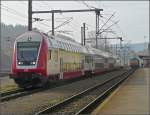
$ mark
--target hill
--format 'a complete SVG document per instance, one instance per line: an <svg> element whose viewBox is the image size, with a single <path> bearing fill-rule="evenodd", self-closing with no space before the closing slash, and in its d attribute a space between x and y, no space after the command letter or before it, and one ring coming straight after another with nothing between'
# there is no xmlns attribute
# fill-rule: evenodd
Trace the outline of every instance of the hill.
<svg viewBox="0 0 150 115"><path fill-rule="evenodd" d="M136 44L132 44L130 45L131 49L132 50L136 52L142 51L148 48L148 43L134 43Z"/></svg>
<svg viewBox="0 0 150 115"><path fill-rule="evenodd" d="M3 23L1 23L1 28L0 41L1 45L0 43L1 49L0 48L1 57L0 70L9 70L11 61L11 57L13 48L14 40L15 42L16 37L27 31L27 26L19 25L14 25L16 26L11 25L7 25Z"/></svg>

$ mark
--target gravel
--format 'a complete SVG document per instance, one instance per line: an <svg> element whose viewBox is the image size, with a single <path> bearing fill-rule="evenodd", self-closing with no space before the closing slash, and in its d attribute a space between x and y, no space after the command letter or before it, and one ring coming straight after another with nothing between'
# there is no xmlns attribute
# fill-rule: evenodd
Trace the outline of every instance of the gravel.
<svg viewBox="0 0 150 115"><path fill-rule="evenodd" d="M122 79L124 77L120 77L116 79L114 79L114 80L107 83L103 85L98 87L92 91L91 91L88 93L84 95L79 98L72 101L73 102L68 103L62 107L58 109L54 110L52 110L54 111L49 113L51 114L57 114L55 115L62 114L68 115L72 114L76 114L77 112L88 104L95 99L96 99L97 95L98 96L105 91L114 84L118 81Z"/></svg>
<svg viewBox="0 0 150 115"><path fill-rule="evenodd" d="M74 82L69 84L54 88L44 91L36 93L27 96L16 98L18 99L11 100L6 102L0 103L1 111L1 115L29 115L33 114L38 111L48 106L49 105L53 105L76 93L81 92L79 91L84 90L88 87L92 87L91 86L96 84L102 82L111 77L113 77L113 72L107 74L98 76ZM115 72L115 74L119 74L125 70L121 70L117 72Z"/></svg>

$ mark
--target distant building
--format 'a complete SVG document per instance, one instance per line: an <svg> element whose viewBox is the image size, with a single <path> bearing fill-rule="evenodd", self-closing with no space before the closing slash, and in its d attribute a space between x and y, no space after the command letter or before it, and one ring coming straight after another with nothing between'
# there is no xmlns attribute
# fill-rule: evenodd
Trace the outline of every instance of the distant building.
<svg viewBox="0 0 150 115"><path fill-rule="evenodd" d="M139 52L137 53L139 57L139 58L143 60L143 66L146 67L150 67L150 57L148 49L144 50L143 52Z"/></svg>

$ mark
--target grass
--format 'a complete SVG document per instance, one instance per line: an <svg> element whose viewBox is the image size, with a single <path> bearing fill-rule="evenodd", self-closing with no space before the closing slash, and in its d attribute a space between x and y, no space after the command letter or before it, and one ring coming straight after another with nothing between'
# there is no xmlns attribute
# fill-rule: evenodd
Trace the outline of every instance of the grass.
<svg viewBox="0 0 150 115"><path fill-rule="evenodd" d="M0 86L0 91L1 93L5 93L13 90L18 88L18 86L14 84L12 85L10 85Z"/></svg>

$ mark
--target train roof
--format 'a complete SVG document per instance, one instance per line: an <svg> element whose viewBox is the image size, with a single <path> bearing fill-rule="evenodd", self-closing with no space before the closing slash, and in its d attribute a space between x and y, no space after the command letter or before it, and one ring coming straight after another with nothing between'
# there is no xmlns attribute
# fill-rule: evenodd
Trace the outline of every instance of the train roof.
<svg viewBox="0 0 150 115"><path fill-rule="evenodd" d="M59 37L55 36L49 36L48 39L48 45L49 49L53 48L57 48L69 51L73 52L77 52L82 53L83 51L82 50L82 46L78 43L76 41L66 40L68 39L63 39Z"/></svg>
<svg viewBox="0 0 150 115"><path fill-rule="evenodd" d="M48 48L51 49L53 48L56 49L58 48L61 49L68 51L79 53L83 53L88 55L92 55L108 58L115 58L117 59L118 57L109 52L107 52L94 48L90 46L82 46L82 45L71 38L67 37L69 36L65 37L64 35L55 36L49 35L49 36L46 34L41 32L35 31L31 31L29 32L24 33L27 34L37 35L35 34L40 35L41 33L44 37L45 38L46 38L48 44Z"/></svg>
<svg viewBox="0 0 150 115"><path fill-rule="evenodd" d="M88 46L83 46L79 44L81 43L79 43L74 40L69 40L61 38L57 36L49 36L48 38L49 44L49 48L56 48L63 49L69 51L83 53L89 55L97 55L103 57L108 58L112 57L111 58L113 57L114 58L116 57L114 56L110 53L109 52L105 52L101 50Z"/></svg>

